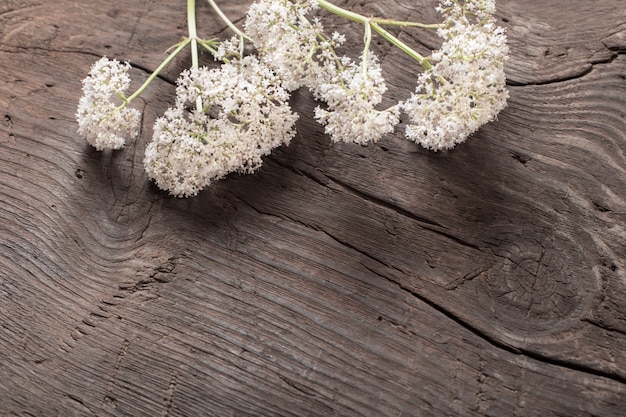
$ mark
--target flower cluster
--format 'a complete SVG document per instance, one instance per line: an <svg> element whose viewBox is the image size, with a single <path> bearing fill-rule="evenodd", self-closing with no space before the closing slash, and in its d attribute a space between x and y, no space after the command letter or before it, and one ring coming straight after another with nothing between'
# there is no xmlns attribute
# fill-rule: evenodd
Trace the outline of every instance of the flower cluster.
<svg viewBox="0 0 626 417"><path fill-rule="evenodd" d="M89 74L83 81L83 90L84 94L79 101L76 117L79 125L78 132L93 146L98 150L109 149L119 149L124 145L126 137L132 138L138 135L141 118L139 111L125 106L124 95L130 84L130 78L128 74L130 67L128 63L123 64L117 61L103 57L93 65ZM111 101L116 98L116 102Z"/></svg>
<svg viewBox="0 0 626 417"><path fill-rule="evenodd" d="M291 90L304 86L310 89L315 98L326 103L325 107L318 106L315 111L315 119L325 126L325 131L334 142L353 142L359 144L374 142L393 130L399 119L399 107L395 106L382 110L374 108L381 103L386 86L378 60L372 53L364 53L361 66L346 56L338 56L335 51L345 42L345 37L336 32L328 39L324 34L323 25L318 18L308 19L307 14L319 7L316 1L293 2L286 0L258 0L252 4L248 12L245 27L252 38L261 58L276 71L283 81L285 88Z"/></svg>
<svg viewBox="0 0 626 417"><path fill-rule="evenodd" d="M277 147L289 143L295 134L294 126L298 116L289 107L290 92L305 86L320 103L316 108L314 116L334 142L373 143L393 131L404 113L410 122L405 131L407 138L431 150L449 149L464 141L482 125L493 120L505 106L508 97L504 68L508 53L505 32L494 21L495 0L441 0L437 10L444 18L441 24L424 24L366 17L334 5L327 0L255 0L248 10L243 32L225 17L213 0L208 2L237 36L222 42L197 38L194 0L187 0L189 37L184 39L135 93L127 97L129 64L103 58L96 63L83 83L84 95L80 100L76 116L80 134L98 150L122 148L126 139L137 136L141 120L140 112L128 106L182 49L190 44L192 51L192 67L181 74L177 83L175 104L155 121L153 139L146 149L144 164L149 177L161 188L175 196L192 197L212 182L232 172L251 173L260 167L264 157ZM370 48L373 32L383 37L416 60L423 70L417 76L417 86L407 99L385 108L383 97L387 89L380 62ZM320 8L363 25L365 31L363 51L357 60L339 53L346 37L336 32L327 37L318 14ZM384 25L436 29L444 43L428 57L422 56L384 29ZM218 68L210 69L198 65L198 45L208 49L221 64ZM245 55L244 41L252 41L258 55Z"/></svg>
<svg viewBox="0 0 626 417"><path fill-rule="evenodd" d="M155 122L153 141L147 147L144 162L145 170L158 186L176 196L193 196L213 181L231 172L251 173L262 164L262 156L269 154L275 147L289 143L295 132L293 128L297 115L292 112L287 101L289 96L274 73L252 56L248 56L213 69L202 68L185 71L178 80L176 107L167 110L165 114ZM192 106L197 106L192 110L186 110Z"/></svg>
<svg viewBox="0 0 626 417"><path fill-rule="evenodd" d="M419 75L417 90L402 106L409 116L412 123L406 130L406 137L432 150L448 149L463 141L485 123L492 121L505 106L508 95L503 67L508 51L504 30L496 26L492 14L495 10L495 0L467 0L462 6L455 0L444 0L437 9L445 18L443 25L438 31L439 36L445 40L439 51L434 52L431 57L432 66Z"/></svg>
<svg viewBox="0 0 626 417"><path fill-rule="evenodd" d="M318 106L315 110L315 118L325 127L325 131L333 141L354 142L358 144L365 144L379 140L385 134L392 132L399 119L399 106L393 106L385 110L378 110L374 107L381 103L386 87L378 61L374 55L370 54L364 67L351 62L325 80L321 80L314 90L315 96L326 102L327 108L322 108Z"/></svg>
<svg viewBox="0 0 626 417"><path fill-rule="evenodd" d="M314 57L320 47L318 36L323 33L323 27L319 19L315 19L311 22L306 17L308 13L318 7L316 1L256 0L248 10L244 27L246 32L252 39L261 59L276 72L283 81L284 87L290 91L310 85L312 69L316 64ZM339 45L342 39L338 38L334 45ZM333 47L332 43L327 43L327 47Z"/></svg>

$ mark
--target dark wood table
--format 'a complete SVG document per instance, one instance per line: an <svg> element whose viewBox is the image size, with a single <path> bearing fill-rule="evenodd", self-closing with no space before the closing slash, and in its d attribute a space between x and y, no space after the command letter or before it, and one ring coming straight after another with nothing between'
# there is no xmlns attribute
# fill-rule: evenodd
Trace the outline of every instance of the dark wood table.
<svg viewBox="0 0 626 417"><path fill-rule="evenodd" d="M626 9L616 0L499 0L497 17L508 32L511 55L506 68L510 92L509 107L468 141L449 152L430 152L404 139L401 129L372 146L332 144L312 116L316 104L307 91L295 92L292 104L302 115L292 145L276 150L254 176L231 175L191 199L171 198L148 181L141 162L155 119L173 102L175 78L191 62L188 54L175 61L136 103L144 113L142 135L120 151L99 153L76 134L75 110L89 66L103 55L132 63L133 86L139 85L186 32L185 1L61 1L5 0L0 3L0 416L625 416L626 410ZM417 66L377 37L374 48L388 74L390 99L405 99L414 87ZM339 2L363 13L429 22L437 21L432 0ZM202 36L231 36L223 24L198 0L199 31ZM435 34L407 29L393 32L423 52L439 45ZM223 2L224 11L241 26L249 0ZM362 39L362 27L329 19L353 39ZM204 53L202 63L216 64Z"/></svg>

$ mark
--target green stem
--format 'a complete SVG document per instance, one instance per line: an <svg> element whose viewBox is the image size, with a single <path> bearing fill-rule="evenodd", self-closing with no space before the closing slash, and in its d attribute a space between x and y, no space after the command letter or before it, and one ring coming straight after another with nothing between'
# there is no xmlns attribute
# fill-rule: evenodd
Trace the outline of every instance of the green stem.
<svg viewBox="0 0 626 417"><path fill-rule="evenodd" d="M196 24L195 7L195 0L187 0L187 19L189 38L191 42L192 69L199 69L198 44L198 40Z"/></svg>
<svg viewBox="0 0 626 417"><path fill-rule="evenodd" d="M196 23L195 6L195 0L187 0L187 21L188 27L189 37L191 44L192 70L197 70L199 66L198 40ZM196 100L196 109L199 111L203 109L202 99L199 95Z"/></svg>
<svg viewBox="0 0 626 417"><path fill-rule="evenodd" d="M217 5L214 0L208 0L208 2L213 9L216 13L229 28L237 35L241 38L249 41L253 40L233 24L230 20L222 11Z"/></svg>
<svg viewBox="0 0 626 417"><path fill-rule="evenodd" d="M347 19L355 22L362 23L366 22L367 18L359 14L335 5L325 0L316 0L319 5L323 8L331 13Z"/></svg>
<svg viewBox="0 0 626 417"><path fill-rule="evenodd" d="M403 27L412 27L426 29L437 29L445 27L445 25L441 23L437 24L427 24L415 22L403 21L399 21L391 19L375 18L376 19L371 19L380 25L385 25Z"/></svg>
<svg viewBox="0 0 626 417"><path fill-rule="evenodd" d="M217 51L213 46L217 45L215 44L217 43L212 40L205 40L199 39L198 43L213 55L217 55Z"/></svg>
<svg viewBox="0 0 626 417"><path fill-rule="evenodd" d="M424 25L416 23L396 21L387 19L382 19L368 18L359 14L335 5L326 0L316 0L319 6L331 13L355 22L368 25L375 31L384 38L423 65L426 58L380 26L380 24L403 26L429 27L436 28L440 25Z"/></svg>
<svg viewBox="0 0 626 417"><path fill-rule="evenodd" d="M367 77L367 69L369 49L371 44L372 36L372 26L368 20L365 24L364 47L362 58L362 67L363 75Z"/></svg>
<svg viewBox="0 0 626 417"><path fill-rule="evenodd" d="M371 25L374 30L375 31L408 55L413 58L421 64L427 67L423 69L428 69L430 66L426 60L426 58L410 47L403 42L399 39L374 22L371 22Z"/></svg>
<svg viewBox="0 0 626 417"><path fill-rule="evenodd" d="M124 106L129 103L141 94L147 87L158 75L174 58L176 55L190 43L190 39L185 39L177 45L176 49L161 63L141 86L130 96L124 100L126 102L122 105Z"/></svg>

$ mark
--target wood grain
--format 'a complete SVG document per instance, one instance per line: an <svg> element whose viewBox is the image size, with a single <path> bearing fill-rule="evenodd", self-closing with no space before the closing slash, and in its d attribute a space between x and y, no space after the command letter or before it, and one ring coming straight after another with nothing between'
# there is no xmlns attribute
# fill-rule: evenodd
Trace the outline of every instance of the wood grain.
<svg viewBox="0 0 626 417"><path fill-rule="evenodd" d="M182 56L148 89L139 102L144 117L141 137L120 151L99 153L89 148L77 134L74 116L82 79L100 55L131 61L133 83L138 86L162 60L166 49L185 35L185 5L178 1L125 1L42 2L5 0L0 7L0 416L620 416L626 408L626 69L626 11L613 0L499 0L497 18L508 29L511 57L506 67L511 99L497 121L484 127L466 143L448 152L432 153L404 140L401 129L372 146L332 144L312 118L315 101L304 91L295 92L292 105L301 112L296 139L267 158L262 169L253 176L232 175L192 199L169 198L147 180L141 163L154 121L172 101L174 79L191 60ZM433 22L434 1L339 2L364 13ZM389 75L390 99L404 99L415 81L414 64L380 41L375 46ZM201 36L229 36L206 3L198 2ZM397 35L424 51L439 44L434 34L404 31ZM225 12L240 24L249 1L222 2ZM333 19L328 23L358 40L362 29Z"/></svg>

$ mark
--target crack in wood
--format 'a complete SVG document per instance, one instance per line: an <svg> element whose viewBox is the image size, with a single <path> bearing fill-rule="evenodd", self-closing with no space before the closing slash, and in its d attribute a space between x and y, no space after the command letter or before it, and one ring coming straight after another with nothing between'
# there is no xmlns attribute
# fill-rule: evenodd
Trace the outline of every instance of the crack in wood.
<svg viewBox="0 0 626 417"><path fill-rule="evenodd" d="M293 380L282 375L278 375L279 379L291 387L304 394L308 396L315 397L316 393L305 386Z"/></svg>
<svg viewBox="0 0 626 417"><path fill-rule="evenodd" d="M583 69L576 73L571 74L559 77L550 78L548 79L528 82L518 81L508 78L506 82L507 86L519 87L530 86L539 86L560 83L580 79L590 74L594 69L596 65L604 65L611 64L621 55L626 53L620 46L612 48L606 47L611 52L608 58L590 59L584 67Z"/></svg>
<svg viewBox="0 0 626 417"><path fill-rule="evenodd" d="M174 397L179 377L179 373L174 373L171 378L168 387L165 392L164 399L163 410L160 417L169 417L173 404Z"/></svg>
<svg viewBox="0 0 626 417"><path fill-rule="evenodd" d="M445 227L437 222L417 215L407 210L392 203L375 196L362 191L345 182L327 174L325 175L328 179L337 184L347 191L365 201L384 207L401 215L401 216L409 218L419 223L430 230L433 226L441 229L445 229Z"/></svg>
<svg viewBox="0 0 626 417"><path fill-rule="evenodd" d="M143 278L136 281L124 283L120 284L118 287L121 291L132 294L139 291L153 289L153 284L162 284L172 282L176 277L176 271L175 271L179 257L177 256L172 256L167 259L167 261L153 267L151 272L148 274L147 278ZM139 272L143 275L143 270Z"/></svg>
<svg viewBox="0 0 626 417"><path fill-rule="evenodd" d="M476 244L459 237L447 231L448 228L436 222L417 215L405 209L379 198L361 191L342 181L327 175L330 180L338 184L351 193L366 201L393 211L402 216L413 220L419 224L419 226L426 230L430 231L453 241L463 246L480 251L481 251L480 247Z"/></svg>
<svg viewBox="0 0 626 417"><path fill-rule="evenodd" d="M148 75L151 75L154 71L154 69L151 69L141 64L134 62L129 62L129 63L132 67L142 71ZM155 77L173 86L176 86L176 80L160 73Z"/></svg>
<svg viewBox="0 0 626 417"><path fill-rule="evenodd" d="M507 77L506 85L510 87L540 86L561 83L578 79L582 78L589 74L593 71L593 63L589 62L583 69L576 73L563 76L534 81L516 81Z"/></svg>
<svg viewBox="0 0 626 417"><path fill-rule="evenodd" d="M371 271L378 275L399 286L400 289L407 292L417 299L443 315L462 328L477 336L491 345L508 352L519 355L523 355L536 361L560 367L574 371L609 379L626 385L626 377L617 371L607 371L599 369L586 365L573 363L565 360L552 358L544 354L534 350L521 348L497 339L488 333L467 322L451 311L438 304L427 297L408 287L390 276L385 275L375 271ZM388 265L366 254L363 254L374 261L384 266L389 267Z"/></svg>
<svg viewBox="0 0 626 417"><path fill-rule="evenodd" d="M451 282L444 287L448 291L456 289L465 283L471 281L480 276L489 270L491 268L485 267L479 268Z"/></svg>
<svg viewBox="0 0 626 417"><path fill-rule="evenodd" d="M616 372L609 372L600 370L584 365L580 365L561 360L551 358L537 352L523 349L495 338L488 333L467 322L454 313L398 281L388 276L376 272L376 274L396 284L402 289L432 308L445 316L456 324L465 329L494 346L514 354L522 354L526 356L542 362L585 373L603 377L621 382L626 382L626 378ZM341 245L346 247L387 268L397 269L376 258L368 253L337 237L327 231L301 222L293 219L286 217L292 221L321 232ZM480 268L459 279L448 285L446 289L451 289L458 288L462 282L474 279L487 271L490 268ZM257 209L250 205L255 211L259 212ZM523 268L529 273L534 272Z"/></svg>
<svg viewBox="0 0 626 417"><path fill-rule="evenodd" d="M88 317L82 318L79 324L73 330L70 334L71 341L65 341L59 346L63 351L68 352L75 347L77 342L83 337L90 334L91 330L95 330L99 321L108 319L113 315L110 311L110 307L119 305L121 299L126 298L124 293L133 294L138 291L152 289L153 284L161 284L168 283L174 280L176 276L176 269L178 257L173 256L163 263L153 267L147 278L131 283L120 284L118 288L122 292L113 295L110 299L102 299L96 310L90 312Z"/></svg>
<svg viewBox="0 0 626 417"><path fill-rule="evenodd" d="M103 417L109 412L117 408L117 401L114 392L117 385L117 380L121 367L121 365L128 352L130 341L126 339L124 339L117 356L113 372L110 377L107 390L100 406L98 417Z"/></svg>

